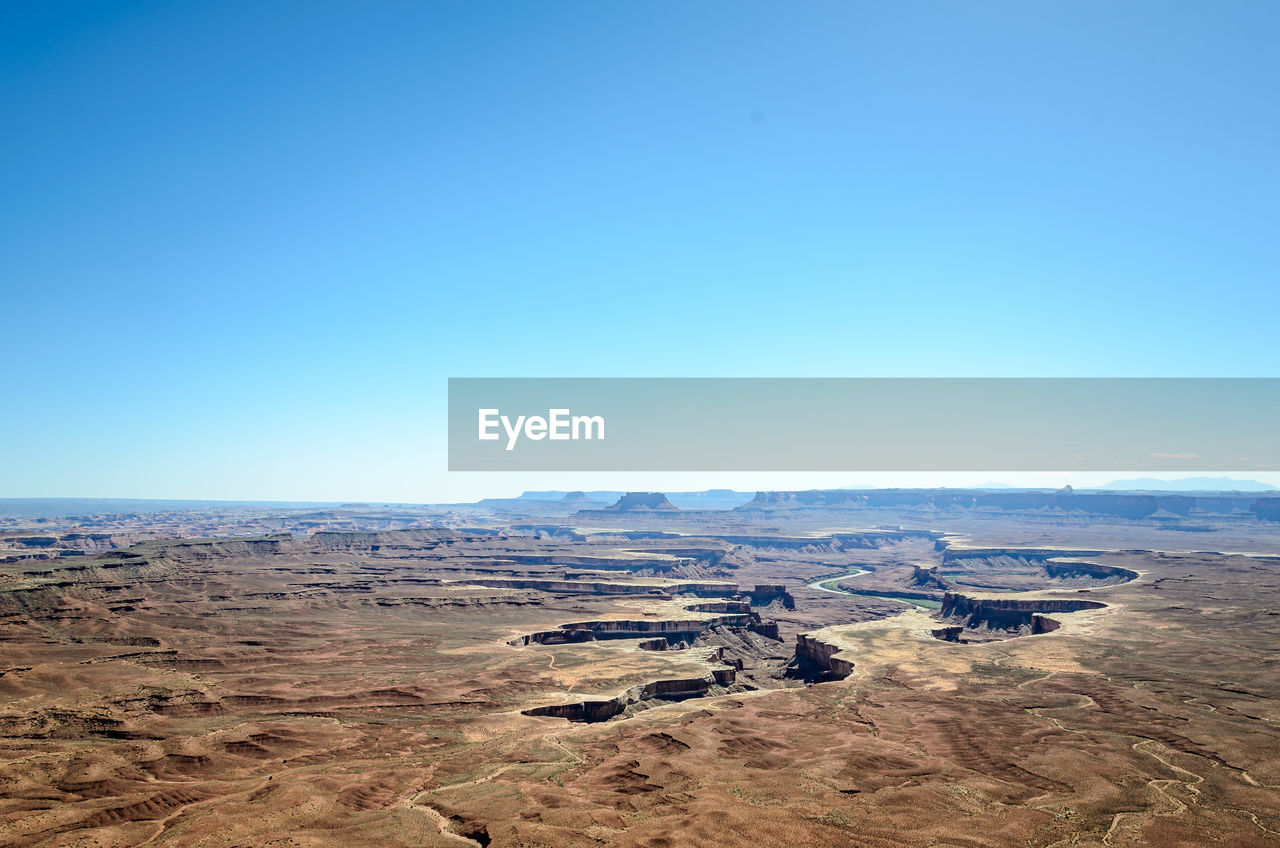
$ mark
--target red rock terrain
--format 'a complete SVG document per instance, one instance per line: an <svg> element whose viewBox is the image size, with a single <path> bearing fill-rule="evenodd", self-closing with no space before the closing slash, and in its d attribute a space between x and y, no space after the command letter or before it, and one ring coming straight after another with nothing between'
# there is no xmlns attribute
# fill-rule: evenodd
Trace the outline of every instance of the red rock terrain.
<svg viewBox="0 0 1280 848"><path fill-rule="evenodd" d="M780 510L598 512L518 524L498 518L474 526L146 541L118 550L6 562L0 575L0 845L45 845L976 846L1277 844L1280 834L1280 614L1280 530L1245 510L1233 518L1148 521L1120 516L1000 515L905 505L895 518L881 505L824 510L804 504ZM899 529L860 529L859 516Z"/></svg>

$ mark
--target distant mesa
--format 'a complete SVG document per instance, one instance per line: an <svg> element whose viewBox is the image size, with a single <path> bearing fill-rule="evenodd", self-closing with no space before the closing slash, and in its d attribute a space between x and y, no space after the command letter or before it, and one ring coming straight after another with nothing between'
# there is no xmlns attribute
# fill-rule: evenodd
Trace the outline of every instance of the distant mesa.
<svg viewBox="0 0 1280 848"><path fill-rule="evenodd" d="M607 502L593 498L583 491L567 492L559 501L562 506L580 509L591 509L603 507Z"/></svg>
<svg viewBox="0 0 1280 848"><path fill-rule="evenodd" d="M623 495L617 502L606 508L606 511L622 512L641 511L678 511L677 507L672 504L662 492L630 492Z"/></svg>

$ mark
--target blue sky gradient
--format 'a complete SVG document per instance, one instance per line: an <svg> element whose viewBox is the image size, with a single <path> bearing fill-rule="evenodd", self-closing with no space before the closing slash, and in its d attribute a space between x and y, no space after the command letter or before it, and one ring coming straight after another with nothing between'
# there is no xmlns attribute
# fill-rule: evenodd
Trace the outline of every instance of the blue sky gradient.
<svg viewBox="0 0 1280 848"><path fill-rule="evenodd" d="M691 3L46 3L0 7L0 284L4 302L6 413L0 420L0 496L45 496L441 500L565 486L547 475L449 475L445 470L445 379L450 376L1276 376L1280 213L1279 6L1269 2ZM633 480L574 479L587 488L632 488Z"/></svg>

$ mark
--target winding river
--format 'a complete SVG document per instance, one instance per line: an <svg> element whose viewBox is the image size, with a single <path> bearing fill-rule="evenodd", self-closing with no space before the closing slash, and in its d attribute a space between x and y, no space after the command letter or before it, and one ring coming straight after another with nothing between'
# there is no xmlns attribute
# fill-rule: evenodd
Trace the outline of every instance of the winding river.
<svg viewBox="0 0 1280 848"><path fill-rule="evenodd" d="M842 595L862 597L854 593L835 588L835 584L870 572L864 568L844 575L830 578L826 578L807 584L810 588ZM935 602L925 602L912 599L876 595L875 597L882 597L886 600L893 600L918 609L933 611L941 606Z"/></svg>
<svg viewBox="0 0 1280 848"><path fill-rule="evenodd" d="M842 581L856 577L870 572L865 569L858 569L847 574L830 578L824 578L807 585L811 588L843 595L850 595L853 594L833 587L836 584Z"/></svg>

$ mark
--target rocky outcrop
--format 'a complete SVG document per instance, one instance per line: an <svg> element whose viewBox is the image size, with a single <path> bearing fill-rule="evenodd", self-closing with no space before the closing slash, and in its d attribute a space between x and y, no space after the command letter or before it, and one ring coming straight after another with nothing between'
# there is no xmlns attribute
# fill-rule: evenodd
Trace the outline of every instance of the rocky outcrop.
<svg viewBox="0 0 1280 848"><path fill-rule="evenodd" d="M601 512L664 511L678 511L678 508L671 504L665 495L659 492L628 492L612 505L601 510Z"/></svg>
<svg viewBox="0 0 1280 848"><path fill-rule="evenodd" d="M717 626L746 627L751 623L751 617L746 614L726 614L702 619L670 620L648 619L610 619L580 623L566 626L574 628L587 628L595 634L597 639L620 638L634 638L659 634L666 636L682 636L689 635L694 637L703 631Z"/></svg>
<svg viewBox="0 0 1280 848"><path fill-rule="evenodd" d="M685 607L686 610L694 612L750 614L750 604L745 601L717 601L691 604Z"/></svg>
<svg viewBox="0 0 1280 848"><path fill-rule="evenodd" d="M777 620L761 620L755 621L748 625L748 629L765 637L777 641L781 641Z"/></svg>
<svg viewBox="0 0 1280 848"><path fill-rule="evenodd" d="M819 672L818 679L838 680L849 676L853 672L854 662L837 656L842 650L839 646L822 640L810 634L798 634L795 654L798 666L811 665Z"/></svg>
<svg viewBox="0 0 1280 848"><path fill-rule="evenodd" d="M1086 562L1061 562L1050 560L1044 566L1046 573L1052 578L1059 580L1071 580L1085 578L1093 582L1110 583L1122 583L1137 579L1139 574L1132 570L1119 567Z"/></svg>
<svg viewBox="0 0 1280 848"><path fill-rule="evenodd" d="M943 641L956 642L960 642L964 631L964 627L960 625L955 625L931 630L931 635L935 638Z"/></svg>
<svg viewBox="0 0 1280 848"><path fill-rule="evenodd" d="M635 595L656 594L673 595L686 594L701 597L730 597L739 593L736 584L694 581L664 584L623 583L619 582L543 579L537 578L499 578L477 577L473 578L460 578L456 583L493 588L530 589L552 593L618 595Z"/></svg>
<svg viewBox="0 0 1280 848"><path fill-rule="evenodd" d="M949 590L954 588L953 584L939 574L937 567L922 567L917 565L913 567L913 574L909 581L912 585L924 588L942 590Z"/></svg>
<svg viewBox="0 0 1280 848"><path fill-rule="evenodd" d="M1031 612L1035 613L1066 612L1103 608L1107 605L1101 602L1070 598L1028 599L996 598L975 598L952 592L944 593L943 604L940 614L944 617L955 615L989 614L997 612Z"/></svg>
<svg viewBox="0 0 1280 848"><path fill-rule="evenodd" d="M1101 550L1001 547L954 547L940 542L944 564L965 560L993 560L1006 559L1018 561L1028 564L1039 564L1053 558L1074 557L1092 557L1104 554Z"/></svg>
<svg viewBox="0 0 1280 848"><path fill-rule="evenodd" d="M557 630L534 633L511 640L507 644L518 646L613 639L635 639L661 636L670 644L681 642L691 643L702 633L717 627L750 628L752 624L760 623L757 615L746 613L729 613L700 619L611 619L564 624ZM554 638L556 634L568 631L573 634L562 638Z"/></svg>
<svg viewBox="0 0 1280 848"><path fill-rule="evenodd" d="M83 600L98 599L129 591L150 581L168 579L182 570L180 564L168 557L157 555L153 548L144 553L116 550L99 556L53 557L42 562L29 561L16 582L0 584L0 615L48 613L65 604L75 604Z"/></svg>
<svg viewBox="0 0 1280 848"><path fill-rule="evenodd" d="M521 713L528 716L543 716L567 719L574 722L599 722L665 702L680 701L724 692L736 682L736 670L727 666L712 671L700 677L670 679L654 681L630 688L617 697L525 709Z"/></svg>
<svg viewBox="0 0 1280 848"><path fill-rule="evenodd" d="M0 535L0 549L7 549L15 553L11 556L3 558L5 562L15 562L26 559L52 559L59 556L79 556L105 552L132 544L139 540L128 535L120 535L104 532L82 532L78 531L56 535L23 533Z"/></svg>
<svg viewBox="0 0 1280 848"><path fill-rule="evenodd" d="M563 554L535 554L507 553L492 558L491 562L495 564L569 566L597 570L668 572L679 568L696 564L692 558L660 558L631 556L617 557L569 555Z"/></svg>
<svg viewBox="0 0 1280 848"><path fill-rule="evenodd" d="M46 535L9 535L11 536L0 537L0 541L7 546L31 547L38 548L51 547L60 541L59 537Z"/></svg>
<svg viewBox="0 0 1280 848"><path fill-rule="evenodd" d="M958 626L966 630L999 630L1018 635L1034 635L1058 629L1060 623L1045 616L1049 613L1064 613L1103 608L1107 605L1100 602L1066 598L1036 599L975 598L947 591L943 597L942 607L935 617L954 627Z"/></svg>
<svg viewBox="0 0 1280 848"><path fill-rule="evenodd" d="M1050 618L1046 616L1035 614L1032 619L1032 634L1048 633L1057 630L1061 627L1061 622L1056 619Z"/></svg>
<svg viewBox="0 0 1280 848"><path fill-rule="evenodd" d="M949 540L939 540L935 547L942 552L943 567L954 569L950 579L942 577L937 568L915 568L913 580L917 585L935 585L955 592L957 585L990 589L1021 589L1046 588L1053 583L1081 586L1115 585L1137 579L1140 574L1130 569L1084 561L1080 558L1102 556L1108 552L1092 549L1062 549L1038 547L982 547L954 546ZM1044 581L1034 580L1036 573L1043 574Z"/></svg>
<svg viewBox="0 0 1280 848"><path fill-rule="evenodd" d="M572 628L566 628L554 630L535 632L509 641L508 644L515 646L525 646L533 644L565 644L595 641L594 633L590 629ZM665 640L661 640L665 646Z"/></svg>
<svg viewBox="0 0 1280 848"><path fill-rule="evenodd" d="M795 609L795 600L783 584L758 584L749 592L750 604L757 606L767 606L776 602L781 603L786 610Z"/></svg>

